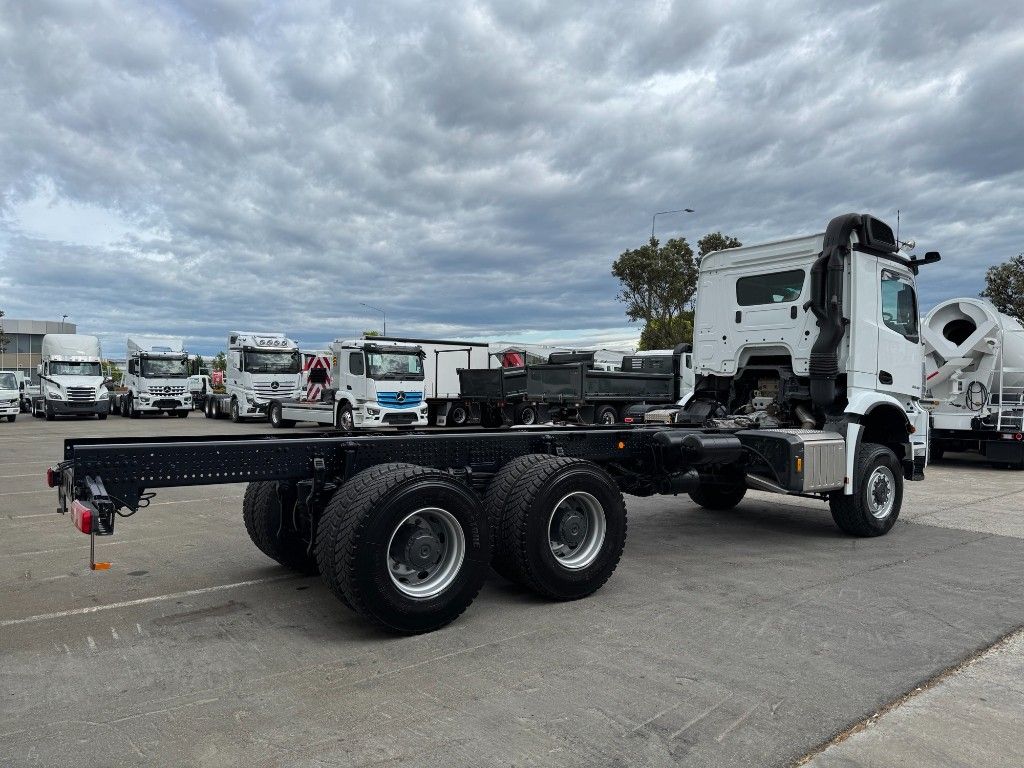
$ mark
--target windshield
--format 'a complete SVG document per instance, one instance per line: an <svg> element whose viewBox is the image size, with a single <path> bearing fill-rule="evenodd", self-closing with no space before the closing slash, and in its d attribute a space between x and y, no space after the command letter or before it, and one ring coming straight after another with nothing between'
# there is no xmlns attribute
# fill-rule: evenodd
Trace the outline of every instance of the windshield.
<svg viewBox="0 0 1024 768"><path fill-rule="evenodd" d="M49 375L101 376L101 367L99 362L81 362L51 361L49 364Z"/></svg>
<svg viewBox="0 0 1024 768"><path fill-rule="evenodd" d="M250 373L297 374L300 370L300 358L298 350L288 351L256 351L246 350L244 354L244 370Z"/></svg>
<svg viewBox="0 0 1024 768"><path fill-rule="evenodd" d="M368 365L368 377L375 379L409 379L422 380L424 376L421 357L413 353L384 353L370 352L366 354Z"/></svg>
<svg viewBox="0 0 1024 768"><path fill-rule="evenodd" d="M19 388L17 380L13 373L0 373L0 390L16 390Z"/></svg>
<svg viewBox="0 0 1024 768"><path fill-rule="evenodd" d="M183 378L187 376L187 365L185 359L171 359L143 358L141 361L141 376L145 378Z"/></svg>

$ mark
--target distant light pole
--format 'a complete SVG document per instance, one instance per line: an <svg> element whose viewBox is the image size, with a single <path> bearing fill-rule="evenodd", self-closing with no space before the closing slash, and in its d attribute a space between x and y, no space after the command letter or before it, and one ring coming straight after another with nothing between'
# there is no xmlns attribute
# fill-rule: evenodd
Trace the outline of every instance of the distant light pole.
<svg viewBox="0 0 1024 768"><path fill-rule="evenodd" d="M383 317L383 334L381 335L387 336L386 325L386 311L378 307L373 306L363 302L359 302L361 305L370 309L381 313Z"/></svg>
<svg viewBox="0 0 1024 768"><path fill-rule="evenodd" d="M65 314L64 314L61 321L60 328L62 334L64 331L64 325L66 320L69 315Z"/></svg>
<svg viewBox="0 0 1024 768"><path fill-rule="evenodd" d="M683 212L688 213L695 213L694 209L686 208L678 209L653 213L652 220L651 240L653 240L655 231L655 220L658 215L663 215Z"/></svg>

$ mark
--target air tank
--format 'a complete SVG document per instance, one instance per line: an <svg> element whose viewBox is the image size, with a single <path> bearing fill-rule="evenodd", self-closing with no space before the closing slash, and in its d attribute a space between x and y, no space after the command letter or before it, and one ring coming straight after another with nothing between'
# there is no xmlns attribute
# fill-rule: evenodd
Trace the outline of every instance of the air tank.
<svg viewBox="0 0 1024 768"><path fill-rule="evenodd" d="M925 369L926 385L934 397L945 398L961 390L963 385L956 382L979 380L994 396L999 394L1000 352L1003 366L1003 385L1006 389L1024 387L1024 327L1015 319L998 311L990 301L976 298L955 298L939 303L924 318L922 332L925 349Z"/></svg>

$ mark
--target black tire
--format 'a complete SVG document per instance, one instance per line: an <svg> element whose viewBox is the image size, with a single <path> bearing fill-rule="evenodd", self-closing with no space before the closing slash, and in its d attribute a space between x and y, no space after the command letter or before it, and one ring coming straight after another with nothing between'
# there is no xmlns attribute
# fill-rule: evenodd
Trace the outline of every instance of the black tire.
<svg viewBox="0 0 1024 768"><path fill-rule="evenodd" d="M509 497L520 482L522 477L530 468L554 458L549 454L527 454L516 458L505 464L491 480L486 491L483 501L491 526L492 536L492 566L498 573L512 581L518 581L518 574L512 566L505 550L497 546L499 540L503 540L502 530Z"/></svg>
<svg viewBox="0 0 1024 768"><path fill-rule="evenodd" d="M611 425L617 423L618 419L618 414L616 408L610 405L602 405L597 408L595 412L594 423L600 425Z"/></svg>
<svg viewBox="0 0 1024 768"><path fill-rule="evenodd" d="M217 418L216 404L212 398L208 398L204 404L204 415L206 418L213 419Z"/></svg>
<svg viewBox="0 0 1024 768"><path fill-rule="evenodd" d="M467 408L460 404L452 404L449 409L446 421L447 425L454 426L463 426L469 421L469 416Z"/></svg>
<svg viewBox="0 0 1024 768"><path fill-rule="evenodd" d="M243 501L243 518L247 532L258 549L275 561L293 570L306 574L317 574L316 557L308 552L307 543L301 540L296 532L286 525L281 529L281 506L276 482L265 481L251 483L247 486Z"/></svg>
<svg viewBox="0 0 1024 768"><path fill-rule="evenodd" d="M294 428L296 421L282 418L282 408L281 403L270 403L268 410L268 419L271 426L275 428Z"/></svg>
<svg viewBox="0 0 1024 768"><path fill-rule="evenodd" d="M943 446L932 443L929 446L929 462L936 462L942 460L946 449Z"/></svg>
<svg viewBox="0 0 1024 768"><path fill-rule="evenodd" d="M127 397L120 397L118 405L118 411L122 417L128 418Z"/></svg>
<svg viewBox="0 0 1024 768"><path fill-rule="evenodd" d="M496 552L514 580L546 597L557 600L574 600L590 595L602 586L615 570L624 548L627 525L625 504L621 493L614 481L602 468L586 460L552 457L526 469L507 496L501 518ZM576 494L596 504L593 521L604 520L604 537L596 540L589 558L570 567L567 562L573 555L564 559L557 556L550 543L553 523L569 497ZM583 540L577 545L587 552L586 542L595 528L592 520L585 528Z"/></svg>
<svg viewBox="0 0 1024 768"><path fill-rule="evenodd" d="M747 490L745 485L738 483L727 485L702 485L688 494L693 502L705 509L715 511L722 511L734 508L744 497Z"/></svg>
<svg viewBox="0 0 1024 768"><path fill-rule="evenodd" d="M137 419L141 417L141 413L135 408L134 403L134 398L129 398L127 404L127 409L128 417L132 419Z"/></svg>
<svg viewBox="0 0 1024 768"><path fill-rule="evenodd" d="M230 418L233 423L241 423L243 418L241 415L239 406L236 398L232 398L230 405Z"/></svg>
<svg viewBox="0 0 1024 768"><path fill-rule="evenodd" d="M16 415L8 415L6 420L10 423L14 423L16 420Z"/></svg>
<svg viewBox="0 0 1024 768"><path fill-rule="evenodd" d="M535 425L538 421L538 413L536 408L533 404L525 403L516 406L513 413L514 417L514 422L517 424L530 426Z"/></svg>
<svg viewBox="0 0 1024 768"><path fill-rule="evenodd" d="M97 419L101 421L107 419L108 415L109 414L105 412L103 413L98 413L97 415Z"/></svg>
<svg viewBox="0 0 1024 768"><path fill-rule="evenodd" d="M351 406L346 403L339 405L336 417L336 422L335 427L338 429L351 432L354 428L353 414Z"/></svg>
<svg viewBox="0 0 1024 768"><path fill-rule="evenodd" d="M54 410L52 406L49 402L44 401L44 412L45 420L50 421L55 421L55 414Z"/></svg>
<svg viewBox="0 0 1024 768"><path fill-rule="evenodd" d="M324 580L334 593L345 600L355 611L390 631L405 634L415 634L435 630L453 621L468 607L480 590L487 576L490 557L490 527L478 497L469 487L441 471L407 464L381 464L358 473L341 487L330 500L321 519L317 539L317 558ZM437 594L416 598L400 590L392 575L393 562L388 548L402 522L418 511L432 507L444 510L454 518L464 535L464 556L450 583Z"/></svg>
<svg viewBox="0 0 1024 768"><path fill-rule="evenodd" d="M899 462L893 451L883 445L872 443L863 443L858 446L854 464L853 479L853 494L848 496L839 491L832 493L829 498L830 509L836 525L846 533L860 537L882 536L890 530L898 518L902 502L903 490L903 473Z"/></svg>
<svg viewBox="0 0 1024 768"><path fill-rule="evenodd" d="M179 410L175 412L176 417L183 419L188 417L190 412L189 410Z"/></svg>
<svg viewBox="0 0 1024 768"><path fill-rule="evenodd" d="M485 428L498 428L504 426L504 421L500 410L484 405L481 409L481 426Z"/></svg>

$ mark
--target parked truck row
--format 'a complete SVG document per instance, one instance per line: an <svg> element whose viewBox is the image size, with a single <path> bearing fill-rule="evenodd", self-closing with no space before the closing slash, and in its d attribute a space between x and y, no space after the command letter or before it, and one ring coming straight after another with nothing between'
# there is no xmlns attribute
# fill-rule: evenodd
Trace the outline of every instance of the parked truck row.
<svg viewBox="0 0 1024 768"><path fill-rule="evenodd" d="M434 630L456 619L473 601L492 567L549 600L573 600L592 594L611 577L623 552L626 534L625 495L686 494L708 510L728 510L740 502L749 489L821 499L842 531L863 538L888 533L900 514L904 482L924 479L930 416L922 407L922 357L915 285L918 269L939 259L934 251L920 259L902 253L890 227L866 213L832 218L824 233L707 255L700 263L692 361L694 385L659 423L546 425L404 433L342 430L314 433L66 440L62 459L46 475L77 529L94 538L113 534L116 517L136 513L163 487L248 482L241 517L256 547L287 568L320 575L342 604L393 632L412 633ZM390 380L414 383L426 354L363 339L358 345L336 347L337 368L365 378L372 359L377 403ZM297 388L299 356L285 341L267 374L263 353L276 347L236 338L239 372L287 378L248 406L269 405L282 387ZM585 367L573 369L564 383L570 402L593 378ZM379 366L399 354L397 369ZM651 379L659 386L677 386L669 379ZM546 384L547 402L560 403ZM598 391L612 386L596 379Z"/></svg>

